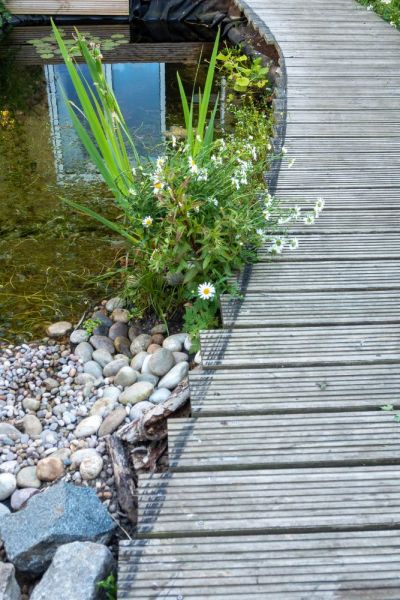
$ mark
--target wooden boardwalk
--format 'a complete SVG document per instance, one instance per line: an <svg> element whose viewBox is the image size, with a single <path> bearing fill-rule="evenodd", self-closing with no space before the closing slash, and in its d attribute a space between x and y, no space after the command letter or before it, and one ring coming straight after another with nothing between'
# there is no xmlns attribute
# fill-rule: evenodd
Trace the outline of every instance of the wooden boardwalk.
<svg viewBox="0 0 400 600"><path fill-rule="evenodd" d="M118 599L334 600L400 600L400 426L391 413L380 410L383 404L400 404L400 33L352 0L250 0L239 5L264 36L279 43L282 75L274 105L281 118L276 128L288 151L277 173L270 173L272 190L286 203L304 206L322 195L327 208L313 227L298 226L299 249L272 260L261 250L259 263L246 269L237 279L245 291L243 302L222 299L224 331L202 333L203 371L190 374L192 418L172 420L169 425L169 473L147 475L140 478L138 540L120 544Z"/></svg>

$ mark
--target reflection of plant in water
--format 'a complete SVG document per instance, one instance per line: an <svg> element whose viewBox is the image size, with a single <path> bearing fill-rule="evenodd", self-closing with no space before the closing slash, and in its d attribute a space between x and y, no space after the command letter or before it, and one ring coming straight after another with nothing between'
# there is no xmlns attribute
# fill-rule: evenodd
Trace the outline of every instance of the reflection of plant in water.
<svg viewBox="0 0 400 600"><path fill-rule="evenodd" d="M42 38L38 38L27 40L27 43L32 45L42 59L52 59L56 55L60 56L61 52L53 35L49 35ZM101 38L89 32L81 32L87 42L98 45L103 52L111 51L121 45L129 43L129 41L124 34L118 33L113 34L108 38ZM65 40L64 42L69 51L70 56L79 57L80 53L74 38L70 40ZM64 34L64 30L60 27L59 31Z"/></svg>

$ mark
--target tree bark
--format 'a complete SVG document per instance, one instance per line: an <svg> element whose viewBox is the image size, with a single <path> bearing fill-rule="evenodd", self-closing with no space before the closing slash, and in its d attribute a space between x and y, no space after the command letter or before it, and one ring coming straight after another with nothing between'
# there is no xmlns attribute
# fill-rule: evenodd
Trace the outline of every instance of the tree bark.
<svg viewBox="0 0 400 600"><path fill-rule="evenodd" d="M130 466L128 457L121 439L114 434L105 438L113 468L118 501L121 509L126 515L129 520L135 525L137 524L137 511L138 507L137 486L137 478L133 468Z"/></svg>

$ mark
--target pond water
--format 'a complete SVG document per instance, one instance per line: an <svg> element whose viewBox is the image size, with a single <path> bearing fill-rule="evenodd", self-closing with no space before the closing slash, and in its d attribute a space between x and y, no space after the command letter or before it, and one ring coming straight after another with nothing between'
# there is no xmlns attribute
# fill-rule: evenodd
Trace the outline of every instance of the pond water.
<svg viewBox="0 0 400 600"><path fill-rule="evenodd" d="M90 205L104 214L112 211L112 199L99 181L69 121L61 91L62 86L71 99L74 95L66 70L53 48L42 49L34 40L49 39L50 29L43 27L22 27L14 29L2 44L0 68L0 340L28 339L43 336L45 324L61 318L79 319L87 305L113 292L94 279L112 267L123 249L120 239L111 237L108 231L88 218L72 212L61 200L64 196ZM189 91L195 73L201 45L191 30L189 42L174 45L168 42L155 43L147 38L141 43L136 42L141 36L124 26L90 26L90 34L104 43L104 67L106 75L115 92L123 113L141 151L157 155L157 148L171 129L182 125L176 77L178 69ZM206 65L200 71L200 82L204 77ZM111 42L119 39L118 46Z"/></svg>

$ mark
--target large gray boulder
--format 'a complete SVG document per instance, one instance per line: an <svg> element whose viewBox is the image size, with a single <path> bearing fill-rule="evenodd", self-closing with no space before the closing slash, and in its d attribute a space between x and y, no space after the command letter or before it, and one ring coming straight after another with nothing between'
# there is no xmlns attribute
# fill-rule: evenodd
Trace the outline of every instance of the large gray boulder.
<svg viewBox="0 0 400 600"><path fill-rule="evenodd" d="M59 546L77 541L96 541L104 544L109 540L115 528L115 524L108 512L97 497L93 489L60 482L43 492L32 497L25 509L3 517L0 521L0 536L4 543L8 559L20 571L32 574L40 574L45 571Z"/></svg>
<svg viewBox="0 0 400 600"><path fill-rule="evenodd" d="M74 542L60 547L56 552L50 566L32 593L30 600L77 600L96 600L98 596L98 582L107 577L113 568L114 563L113 556L106 546L90 542Z"/></svg>
<svg viewBox="0 0 400 600"><path fill-rule="evenodd" d="M15 570L12 564L0 562L0 600L21 600L21 594L19 586L15 578Z"/></svg>

